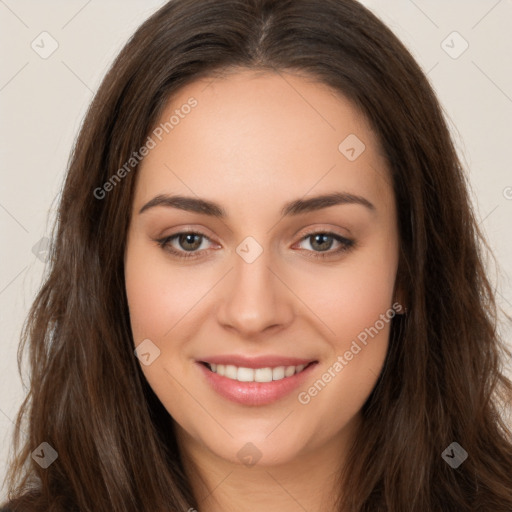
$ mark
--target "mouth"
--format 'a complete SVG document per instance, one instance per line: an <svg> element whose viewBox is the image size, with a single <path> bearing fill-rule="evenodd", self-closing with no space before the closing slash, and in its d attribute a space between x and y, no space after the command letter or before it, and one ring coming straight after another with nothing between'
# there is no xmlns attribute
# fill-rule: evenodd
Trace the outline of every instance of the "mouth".
<svg viewBox="0 0 512 512"><path fill-rule="evenodd" d="M272 367L250 368L241 366L237 366L229 364L218 364L201 361L200 363L213 373L226 378L240 382L251 382L266 383L286 379L302 372L307 368L317 363L317 361L312 361L306 364L294 365L286 365Z"/></svg>
<svg viewBox="0 0 512 512"><path fill-rule="evenodd" d="M315 367L319 364L318 360L308 360L292 358L272 358L248 359L237 357L213 357L208 361L196 361L196 366L199 370L206 385L223 398L235 403L248 406L261 406L273 403L288 396L299 387L305 385L306 379L311 378ZM231 359L230 363L237 362L240 366L233 364L225 364L227 359Z"/></svg>

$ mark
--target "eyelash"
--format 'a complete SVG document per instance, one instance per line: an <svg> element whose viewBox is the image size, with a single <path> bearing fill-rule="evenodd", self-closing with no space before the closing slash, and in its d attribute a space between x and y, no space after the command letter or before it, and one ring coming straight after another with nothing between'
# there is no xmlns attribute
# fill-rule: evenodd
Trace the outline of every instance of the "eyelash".
<svg viewBox="0 0 512 512"><path fill-rule="evenodd" d="M334 255L348 252L355 247L355 241L341 236L335 233L326 231L314 231L307 233L301 238L301 242L315 235L321 234L333 238L342 245L336 250L320 251L307 251L313 253L310 257L321 259L325 259ZM210 238L200 232L192 231L186 231L184 232L180 232L165 238L154 240L161 248L169 252L174 256L182 260L193 258L197 258L204 250L195 252L187 251L179 251L170 246L170 242L182 235L197 235L208 240Z"/></svg>

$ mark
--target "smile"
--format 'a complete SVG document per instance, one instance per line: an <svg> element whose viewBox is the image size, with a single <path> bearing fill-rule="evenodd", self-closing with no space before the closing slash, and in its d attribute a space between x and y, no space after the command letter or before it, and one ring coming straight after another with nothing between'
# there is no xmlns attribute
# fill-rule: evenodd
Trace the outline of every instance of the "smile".
<svg viewBox="0 0 512 512"><path fill-rule="evenodd" d="M261 406L270 404L288 396L299 387L304 385L306 379L311 378L314 368L318 365L318 361L299 360L295 358L269 357L249 360L241 357L212 357L211 359L217 359L217 362L196 361L196 366L200 371L207 387L223 398L242 405L251 406ZM231 359L229 363L237 363L241 365L227 364L226 359Z"/></svg>
<svg viewBox="0 0 512 512"><path fill-rule="evenodd" d="M227 365L211 363L204 363L212 372L229 379L241 382L258 382L263 383L282 380L290 377L303 371L308 366L303 364L295 366L284 366L256 368L238 367L234 365Z"/></svg>

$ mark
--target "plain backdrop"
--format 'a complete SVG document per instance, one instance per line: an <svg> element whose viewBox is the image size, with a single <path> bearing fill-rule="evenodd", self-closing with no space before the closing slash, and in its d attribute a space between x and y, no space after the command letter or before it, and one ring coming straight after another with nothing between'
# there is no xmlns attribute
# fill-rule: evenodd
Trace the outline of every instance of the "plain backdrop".
<svg viewBox="0 0 512 512"><path fill-rule="evenodd" d="M18 371L16 359L20 330L31 303L40 285L44 269L44 237L49 234L70 151L88 105L114 57L137 27L165 1L159 0L44 0L0 0L0 237L1 241L0 290L1 351L0 366L0 480L4 477L14 419L25 393ZM475 210L500 267L489 267L500 305L508 314L512 314L512 243L510 223L512 219L511 123L512 117L512 71L510 63L512 52L512 0L363 0L364 4L389 26L408 48L429 77L443 107L458 149L469 176ZM509 327L502 323L501 331L512 344ZM510 376L510 362L505 362Z"/></svg>

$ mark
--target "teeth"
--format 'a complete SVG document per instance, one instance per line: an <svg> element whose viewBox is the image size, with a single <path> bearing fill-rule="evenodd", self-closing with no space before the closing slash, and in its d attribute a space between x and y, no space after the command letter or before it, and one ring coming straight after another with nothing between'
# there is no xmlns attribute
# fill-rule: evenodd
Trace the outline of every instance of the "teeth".
<svg viewBox="0 0 512 512"><path fill-rule="evenodd" d="M285 370L285 377L289 377L293 375L294 375L296 368L295 370L295 366L287 366Z"/></svg>
<svg viewBox="0 0 512 512"><path fill-rule="evenodd" d="M274 368L272 371L272 380L280 380L284 378L286 369L283 365L280 367ZM293 368L293 373L295 372L295 368L293 366L289 368Z"/></svg>
<svg viewBox="0 0 512 512"><path fill-rule="evenodd" d="M262 368L260 369L255 369L254 374L254 380L257 382L271 382L273 379L273 370L270 368Z"/></svg>
<svg viewBox="0 0 512 512"><path fill-rule="evenodd" d="M234 380L237 380L243 382L249 382L254 381L254 369L252 369L240 367L241 368L237 368L237 374Z"/></svg>
<svg viewBox="0 0 512 512"><path fill-rule="evenodd" d="M268 382L280 380L292 376L296 373L300 373L307 365L289 366L281 366L273 368L268 367L255 369L242 367L237 367L233 365L212 364L212 362L209 366L212 372L230 379L242 382Z"/></svg>
<svg viewBox="0 0 512 512"><path fill-rule="evenodd" d="M224 372L224 376L229 378L232 379L237 379L237 369L235 366L231 365L226 365L225 368Z"/></svg>

